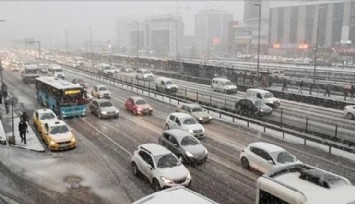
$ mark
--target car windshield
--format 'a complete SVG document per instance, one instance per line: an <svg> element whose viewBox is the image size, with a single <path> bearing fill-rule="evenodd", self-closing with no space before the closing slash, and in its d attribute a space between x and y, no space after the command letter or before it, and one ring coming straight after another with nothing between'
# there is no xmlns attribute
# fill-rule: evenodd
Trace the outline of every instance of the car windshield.
<svg viewBox="0 0 355 204"><path fill-rule="evenodd" d="M191 118L185 118L187 119L183 119L183 124L196 124L197 123L195 119Z"/></svg>
<svg viewBox="0 0 355 204"><path fill-rule="evenodd" d="M112 105L112 103L108 101L100 103L100 107L111 107Z"/></svg>
<svg viewBox="0 0 355 204"><path fill-rule="evenodd" d="M156 157L157 165L158 168L171 168L176 166L180 166L181 164L181 162L172 154L167 154L162 156Z"/></svg>
<svg viewBox="0 0 355 204"><path fill-rule="evenodd" d="M172 85L174 83L171 81L166 81L166 85Z"/></svg>
<svg viewBox="0 0 355 204"><path fill-rule="evenodd" d="M145 100L141 99L140 99L136 101L136 104L139 105L143 105L147 103Z"/></svg>
<svg viewBox="0 0 355 204"><path fill-rule="evenodd" d="M255 106L263 106L266 104L261 100L257 100L254 102Z"/></svg>
<svg viewBox="0 0 355 204"><path fill-rule="evenodd" d="M112 70L112 68L108 66L103 68L105 70Z"/></svg>
<svg viewBox="0 0 355 204"><path fill-rule="evenodd" d="M151 74L151 72L149 71L143 71L143 74Z"/></svg>
<svg viewBox="0 0 355 204"><path fill-rule="evenodd" d="M108 89L105 87L99 87L99 91L106 91Z"/></svg>
<svg viewBox="0 0 355 204"><path fill-rule="evenodd" d="M225 82L225 85L233 85L232 82L228 81L229 82Z"/></svg>
<svg viewBox="0 0 355 204"><path fill-rule="evenodd" d="M285 151L281 151L279 152L274 152L270 154L272 155L274 159L275 158L278 163L284 164L294 162L296 161L296 158L289 153L290 152Z"/></svg>
<svg viewBox="0 0 355 204"><path fill-rule="evenodd" d="M196 108L192 108L192 112L203 112L203 109L200 107L194 107Z"/></svg>
<svg viewBox="0 0 355 204"><path fill-rule="evenodd" d="M199 141L194 137L190 136L186 136L181 140L181 144L182 146L195 145L199 144Z"/></svg>
<svg viewBox="0 0 355 204"><path fill-rule="evenodd" d="M61 69L57 69L53 71L55 72L59 72L60 73L64 71Z"/></svg>
<svg viewBox="0 0 355 204"><path fill-rule="evenodd" d="M27 74L36 74L37 73L37 69L26 69L25 72Z"/></svg>
<svg viewBox="0 0 355 204"><path fill-rule="evenodd" d="M56 118L56 116L52 113L45 113L40 116L40 120L48 120Z"/></svg>
<svg viewBox="0 0 355 204"><path fill-rule="evenodd" d="M57 134L61 134L69 132L69 127L68 129L67 125L57 125L59 126L55 126L51 127L50 134L54 135Z"/></svg>
<svg viewBox="0 0 355 204"><path fill-rule="evenodd" d="M272 98L274 96L270 93L266 93L264 96L264 98Z"/></svg>

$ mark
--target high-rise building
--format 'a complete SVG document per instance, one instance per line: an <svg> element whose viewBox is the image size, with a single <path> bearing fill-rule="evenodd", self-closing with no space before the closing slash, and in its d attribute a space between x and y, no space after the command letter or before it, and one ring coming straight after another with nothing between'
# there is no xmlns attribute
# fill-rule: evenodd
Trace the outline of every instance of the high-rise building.
<svg viewBox="0 0 355 204"><path fill-rule="evenodd" d="M233 20L233 15L225 10L217 8L213 8L211 9L207 9L199 11L195 16L195 35L197 42L197 48L204 50L209 51L210 48L215 47L226 47L228 40L228 34L229 22Z"/></svg>

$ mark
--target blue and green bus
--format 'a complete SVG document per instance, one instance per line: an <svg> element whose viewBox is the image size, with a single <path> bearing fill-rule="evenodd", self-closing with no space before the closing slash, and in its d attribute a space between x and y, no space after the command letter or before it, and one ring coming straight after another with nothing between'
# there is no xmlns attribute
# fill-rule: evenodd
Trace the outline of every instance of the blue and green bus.
<svg viewBox="0 0 355 204"><path fill-rule="evenodd" d="M59 117L63 118L77 116L85 116L86 112L84 94L84 90L80 85L74 84L59 78L53 77L40 77L36 79L36 96L39 103L44 106L53 110Z"/></svg>

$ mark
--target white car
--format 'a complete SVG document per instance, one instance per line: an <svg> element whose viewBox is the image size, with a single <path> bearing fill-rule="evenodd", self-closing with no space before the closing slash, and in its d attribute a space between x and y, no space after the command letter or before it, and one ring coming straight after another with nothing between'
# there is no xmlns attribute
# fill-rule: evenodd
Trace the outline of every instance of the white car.
<svg viewBox="0 0 355 204"><path fill-rule="evenodd" d="M137 69L136 72L136 79L145 80L151 81L154 80L154 74L150 71L146 69Z"/></svg>
<svg viewBox="0 0 355 204"><path fill-rule="evenodd" d="M344 114L347 119L351 120L355 119L355 105L347 105L349 106L345 106L344 109Z"/></svg>
<svg viewBox="0 0 355 204"><path fill-rule="evenodd" d="M96 97L100 99L101 98L107 98L107 99L111 98L111 93L105 85L96 85L92 88L91 92L92 96Z"/></svg>
<svg viewBox="0 0 355 204"><path fill-rule="evenodd" d="M170 114L169 114L166 120L165 127L167 129L178 129L189 132L197 138L204 137L205 128L195 119L190 115L185 113L172 113Z"/></svg>
<svg viewBox="0 0 355 204"><path fill-rule="evenodd" d="M263 173L266 173L276 168L289 165L298 164L303 163L294 156L281 147L272 144L261 142L256 143L252 143L243 149L240 155L240 159L241 161L242 167L247 169L252 168L257 170Z"/></svg>
<svg viewBox="0 0 355 204"><path fill-rule="evenodd" d="M149 181L152 185L155 192L167 187L182 186L189 187L191 182L191 176L189 171L173 153L164 147L160 145L156 144L142 144L144 145L139 145L137 150L133 154L131 160L132 173L135 175L143 174Z"/></svg>

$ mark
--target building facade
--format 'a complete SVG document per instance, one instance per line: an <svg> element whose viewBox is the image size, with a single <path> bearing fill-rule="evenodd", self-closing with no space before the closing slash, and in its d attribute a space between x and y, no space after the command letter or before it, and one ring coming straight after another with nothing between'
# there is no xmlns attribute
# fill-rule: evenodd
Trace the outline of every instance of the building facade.
<svg viewBox="0 0 355 204"><path fill-rule="evenodd" d="M142 23L140 23L137 31L137 23L132 23L130 31L131 33L131 43L132 49L136 49L133 47L136 46L137 38L137 32L138 34L139 49L148 51L153 54L157 56L176 56L181 48L179 46L182 36L184 32L184 28L181 16L179 17L169 15L167 16L163 16L151 17L147 19Z"/></svg>
<svg viewBox="0 0 355 204"><path fill-rule="evenodd" d="M196 46L198 50L199 48L200 53L208 55L215 51L219 51L219 49L226 51L228 39L229 22L233 20L233 15L225 10L217 8L212 8L210 9L200 10L195 16L195 28Z"/></svg>
<svg viewBox="0 0 355 204"><path fill-rule="evenodd" d="M284 53L298 54L301 52L312 52L311 48L317 44L321 50L328 50L328 52L334 51L340 47L346 47L344 48L355 46L355 2L343 0L344 1L327 1L301 2L292 6L273 7L270 11L270 22L269 43L271 47L271 51L275 53L279 52Z"/></svg>

